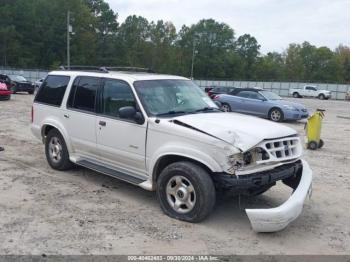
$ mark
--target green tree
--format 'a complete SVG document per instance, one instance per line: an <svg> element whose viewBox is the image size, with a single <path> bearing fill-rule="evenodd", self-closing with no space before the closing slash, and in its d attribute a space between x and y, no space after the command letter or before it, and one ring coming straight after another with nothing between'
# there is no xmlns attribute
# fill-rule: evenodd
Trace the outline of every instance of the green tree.
<svg viewBox="0 0 350 262"><path fill-rule="evenodd" d="M243 74L244 79L254 79L255 75L255 65L258 59L260 46L257 41L256 38L248 34L243 34L245 35L240 36L235 43L235 49L241 58L241 61L243 65L244 69L244 76Z"/></svg>

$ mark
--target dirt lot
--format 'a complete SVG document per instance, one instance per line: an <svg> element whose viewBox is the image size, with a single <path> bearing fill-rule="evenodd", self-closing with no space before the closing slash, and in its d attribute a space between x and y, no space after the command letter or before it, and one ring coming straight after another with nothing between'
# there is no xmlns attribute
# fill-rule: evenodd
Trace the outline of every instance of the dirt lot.
<svg viewBox="0 0 350 262"><path fill-rule="evenodd" d="M340 118L338 116L350 117L350 103L342 101L324 101L303 99L298 101L306 104L311 111L321 106L327 110L323 129L324 149L317 151L305 151L305 157L309 162L314 171L313 194L311 200L307 201L301 216L286 229L278 233L258 234L253 232L244 211L246 207L277 205L287 199L290 190L281 184L258 198L242 198L239 204L238 198L218 199L213 215L200 224L191 224L171 219L163 214L159 207L155 194L125 183L79 167L71 172L58 172L49 168L44 155L43 145L32 136L29 127L32 96L24 94L13 95L11 102L0 102L0 145L6 148L0 155L0 254L192 254L350 254L350 214L349 210L350 190L349 176L350 166L350 119ZM287 123L304 135L304 123Z"/></svg>

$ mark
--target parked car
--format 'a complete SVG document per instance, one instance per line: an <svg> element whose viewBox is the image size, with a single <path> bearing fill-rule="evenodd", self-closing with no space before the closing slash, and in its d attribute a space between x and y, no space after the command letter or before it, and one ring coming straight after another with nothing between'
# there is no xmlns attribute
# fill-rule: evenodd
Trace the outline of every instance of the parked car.
<svg viewBox="0 0 350 262"><path fill-rule="evenodd" d="M350 100L350 89L346 92L345 96L345 100Z"/></svg>
<svg viewBox="0 0 350 262"><path fill-rule="evenodd" d="M34 88L35 90L34 84L27 80L22 76L18 75L10 75L0 74L0 80L1 80L6 83L6 84L10 90L13 92L11 93L23 92L27 92L30 94L34 94Z"/></svg>
<svg viewBox="0 0 350 262"><path fill-rule="evenodd" d="M216 95L221 94L228 94L232 92L235 88L236 87L225 87L216 86L212 87L209 87L205 88L205 92L207 93L210 98L212 98Z"/></svg>
<svg viewBox="0 0 350 262"><path fill-rule="evenodd" d="M235 112L253 115L269 119L276 122L280 122L284 120L298 120L306 118L309 116L308 110L301 104L284 100L279 96L271 91L255 88L240 88L235 90L229 95L218 95L213 98L221 103L222 110L228 112Z"/></svg>
<svg viewBox="0 0 350 262"><path fill-rule="evenodd" d="M64 170L71 168L73 163L139 186L147 190L156 191L162 210L170 217L190 222L199 222L208 216L213 209L216 199L216 190L224 190L236 194L260 195L281 180L295 190L287 202L276 208L245 209L254 231L269 232L282 230L301 213L304 201L311 192L312 172L306 161L302 159L302 144L297 132L289 127L257 118L240 114L222 112L206 94L190 80L182 77L138 72L111 72L104 68L103 72L57 70L50 73L36 95L32 109L32 133L45 144L46 159L53 169Z"/></svg>
<svg viewBox="0 0 350 262"><path fill-rule="evenodd" d="M0 100L10 100L11 96L11 94L12 92L8 90L8 88L6 84L0 81Z"/></svg>
<svg viewBox="0 0 350 262"><path fill-rule="evenodd" d="M318 90L316 86L311 86L307 85L301 88L293 88L289 90L289 94L293 96L294 98L311 97L316 97L322 100L331 98L331 91L325 90Z"/></svg>
<svg viewBox="0 0 350 262"><path fill-rule="evenodd" d="M44 80L44 78L40 78L42 79L38 79L38 80L34 82L35 88L37 91L39 89L42 84Z"/></svg>

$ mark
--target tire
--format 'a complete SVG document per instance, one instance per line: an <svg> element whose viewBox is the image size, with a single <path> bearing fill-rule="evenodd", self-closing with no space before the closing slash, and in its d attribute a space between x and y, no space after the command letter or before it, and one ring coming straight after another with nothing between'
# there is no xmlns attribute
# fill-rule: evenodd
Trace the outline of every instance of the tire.
<svg viewBox="0 0 350 262"><path fill-rule="evenodd" d="M28 94L32 95L33 93L34 95L34 90L32 91L28 91Z"/></svg>
<svg viewBox="0 0 350 262"><path fill-rule="evenodd" d="M325 95L323 94L321 94L317 97L321 100L324 100L325 99Z"/></svg>
<svg viewBox="0 0 350 262"><path fill-rule="evenodd" d="M71 169L73 165L71 161L69 159L69 155L67 147L63 137L57 129L53 129L51 130L50 130L45 140L45 152L47 160L49 164L53 169L62 171L65 170Z"/></svg>
<svg viewBox="0 0 350 262"><path fill-rule="evenodd" d="M161 173L157 181L157 196L159 200L161 208L166 215L173 218L193 223L199 222L205 219L212 211L214 207L216 199L216 194L213 182L208 172L201 167L193 163L185 161L181 161L168 165ZM176 208L175 204L177 201L180 203Z"/></svg>
<svg viewBox="0 0 350 262"><path fill-rule="evenodd" d="M318 145L318 148L322 148L324 146L324 142L321 138Z"/></svg>
<svg viewBox="0 0 350 262"><path fill-rule="evenodd" d="M294 99L295 98L300 98L300 97L299 93L295 92L293 94Z"/></svg>
<svg viewBox="0 0 350 262"><path fill-rule="evenodd" d="M229 104L225 103L222 103L221 109L225 112L231 112L232 110Z"/></svg>
<svg viewBox="0 0 350 262"><path fill-rule="evenodd" d="M318 147L318 143L315 141L310 141L308 144L308 149L312 150L316 150Z"/></svg>
<svg viewBox="0 0 350 262"><path fill-rule="evenodd" d="M277 108L272 108L269 112L268 117L271 121L278 122L279 122L283 121L284 117L284 115L281 109Z"/></svg>

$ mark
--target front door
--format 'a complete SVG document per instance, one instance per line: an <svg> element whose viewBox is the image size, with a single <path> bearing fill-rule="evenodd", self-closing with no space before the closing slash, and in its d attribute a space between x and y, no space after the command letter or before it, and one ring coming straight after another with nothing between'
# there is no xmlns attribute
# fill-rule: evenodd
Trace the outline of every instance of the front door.
<svg viewBox="0 0 350 262"><path fill-rule="evenodd" d="M134 95L128 83L121 80L111 79L105 79L101 93L101 99L100 111L97 117L97 127L96 131L97 137L97 146L101 160L106 163L123 172L130 173L139 176L144 176L146 172L145 169L145 157L146 123L142 124L138 124L132 119L121 119L118 112L121 107L130 106L138 108Z"/></svg>

